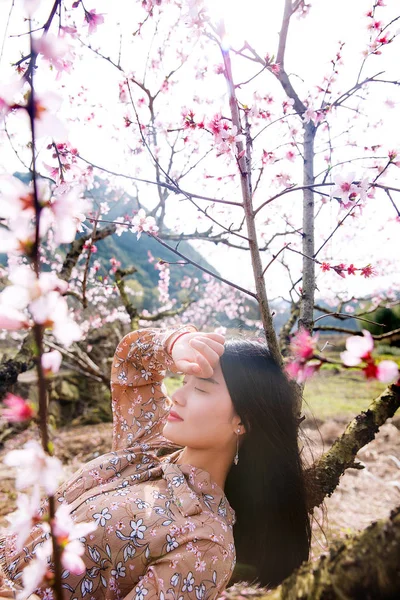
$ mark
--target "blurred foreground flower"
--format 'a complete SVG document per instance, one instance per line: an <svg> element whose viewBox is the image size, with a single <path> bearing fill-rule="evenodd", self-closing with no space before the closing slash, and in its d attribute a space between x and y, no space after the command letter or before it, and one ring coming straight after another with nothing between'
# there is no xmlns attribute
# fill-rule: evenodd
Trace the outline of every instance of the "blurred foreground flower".
<svg viewBox="0 0 400 600"><path fill-rule="evenodd" d="M18 490L25 489L35 485L40 485L45 489L46 493L50 495L54 494L63 477L63 469L61 461L57 458L47 454L36 440L29 440L21 450L11 450L5 457L3 461L7 466L16 467L17 471L16 482L16 486Z"/></svg>
<svg viewBox="0 0 400 600"><path fill-rule="evenodd" d="M346 366L357 366L363 362L365 363L362 370L367 379L377 379L384 383L391 383L397 380L400 375L397 365L394 361L386 360L376 363L372 355L372 351L374 347L374 341L370 332L366 330L362 330L363 336L353 336L346 339L346 351L342 352L340 356L343 362Z"/></svg>
<svg viewBox="0 0 400 600"><path fill-rule="evenodd" d="M41 360L43 370L45 375L53 373L54 374L58 372L62 361L62 357L61 353L57 350L52 350L54 351L48 352L43 354Z"/></svg>
<svg viewBox="0 0 400 600"><path fill-rule="evenodd" d="M7 408L2 409L0 413L0 417L5 421L14 423L21 422L32 419L37 414L32 404L21 397L10 393L8 393L3 401Z"/></svg>
<svg viewBox="0 0 400 600"><path fill-rule="evenodd" d="M294 358L294 359L287 363L285 370L287 374L291 379L295 379L299 384L304 383L306 379L312 376L320 367L322 363L320 362L308 363L314 356L315 351L318 339L318 336L311 336L309 332L303 328L300 328L293 337L290 344L290 351Z"/></svg>

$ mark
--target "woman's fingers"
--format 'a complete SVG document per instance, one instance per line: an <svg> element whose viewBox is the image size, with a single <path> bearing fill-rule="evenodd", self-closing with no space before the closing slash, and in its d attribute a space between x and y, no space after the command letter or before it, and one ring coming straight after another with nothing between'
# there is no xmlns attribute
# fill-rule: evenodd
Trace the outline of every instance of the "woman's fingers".
<svg viewBox="0 0 400 600"><path fill-rule="evenodd" d="M210 347L220 356L224 353L225 347L224 349L224 344L218 341L208 338L201 336L197 336L192 338L192 340L199 340L202 342L206 344Z"/></svg>
<svg viewBox="0 0 400 600"><path fill-rule="evenodd" d="M193 339L189 341L189 345L193 347L196 351L201 353L207 360L211 366L215 366L218 362L220 356L217 351L214 350L209 344L204 342L197 338L193 338Z"/></svg>
<svg viewBox="0 0 400 600"><path fill-rule="evenodd" d="M213 368L205 356L199 352L198 353L197 351L196 356L197 363L201 370L198 372L194 373L195 375L199 375L204 378L207 378L212 376L214 371L213 372Z"/></svg>

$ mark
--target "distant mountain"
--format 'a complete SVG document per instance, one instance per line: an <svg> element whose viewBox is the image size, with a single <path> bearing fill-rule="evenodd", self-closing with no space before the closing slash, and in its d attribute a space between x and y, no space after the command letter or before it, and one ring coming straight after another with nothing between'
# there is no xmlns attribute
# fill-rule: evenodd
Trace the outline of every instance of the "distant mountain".
<svg viewBox="0 0 400 600"><path fill-rule="evenodd" d="M126 277L125 281L134 280L139 283L144 295L143 301L143 307L149 310L153 309L157 302L158 297L157 286L159 278L159 272L155 267L156 262L160 259L173 263L183 260L171 251L165 248L154 239L143 233L138 241L135 233L124 233L120 236L115 234L104 239L96 242L97 251L93 258L100 261L107 271L110 269L110 259L114 258L121 262L121 268L126 268L133 265L138 270L135 274ZM99 217L105 221L112 221L121 216L128 214L132 216L139 207L137 200L125 192L121 191L118 203L112 200L115 195L115 190L110 190L103 180L96 178L96 186L86 193L87 197L92 200L94 208L99 207L101 202L107 202L111 208L110 213ZM174 298L181 289L180 284L184 276L202 279L202 271L196 267L190 264L183 265L171 264L170 269L170 296ZM219 273L209 262L186 241L181 241L179 245L179 251L193 261L217 274ZM25 173L15 173L13 174L25 183L29 183L30 175ZM0 265L7 265L7 254L0 254ZM66 254L69 245L65 244L59 249ZM155 257L154 263L149 262L148 251ZM175 247L178 243L174 241L168 241L168 245ZM99 228L106 227L108 223L98 223ZM165 233L169 233L168 229L164 228ZM87 221L87 225L91 224Z"/></svg>

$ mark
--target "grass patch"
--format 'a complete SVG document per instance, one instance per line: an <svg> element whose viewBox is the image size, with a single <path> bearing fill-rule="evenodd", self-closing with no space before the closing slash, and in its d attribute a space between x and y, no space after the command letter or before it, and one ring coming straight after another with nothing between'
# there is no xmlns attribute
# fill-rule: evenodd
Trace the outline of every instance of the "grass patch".
<svg viewBox="0 0 400 600"><path fill-rule="evenodd" d="M304 396L303 412L308 415L312 414L316 417L324 420L329 418L341 416L352 417L368 407L372 400L383 392L387 385L375 380L367 381L361 373L354 370L337 372L333 369L324 369L308 381L305 387Z"/></svg>

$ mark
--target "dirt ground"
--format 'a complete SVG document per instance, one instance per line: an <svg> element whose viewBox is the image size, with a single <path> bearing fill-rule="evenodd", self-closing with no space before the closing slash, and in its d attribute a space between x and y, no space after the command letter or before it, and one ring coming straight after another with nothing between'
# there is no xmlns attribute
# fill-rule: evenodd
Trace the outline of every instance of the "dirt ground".
<svg viewBox="0 0 400 600"><path fill-rule="evenodd" d="M342 477L339 486L330 498L326 498L327 518L323 519L321 508L316 509L313 527L312 560L327 551L331 540L343 537L348 533L363 529L375 520L387 517L392 509L400 503L400 417L396 416L382 427L374 440L359 452L357 459L365 467L361 470L349 469ZM65 464L67 476L71 474L83 463L109 450L111 446L111 423L58 430L53 437L56 454ZM345 419L331 419L318 425L318 429L303 427L308 439L309 448L305 447L305 455L309 457L311 452L315 459L330 447L333 442L343 431L347 423ZM0 528L7 525L6 515L14 509L16 497L11 470L0 463ZM8 441L0 454L0 462L6 452L15 448L19 448L29 439L35 438L36 430L26 430ZM321 532L320 524L326 536Z"/></svg>

